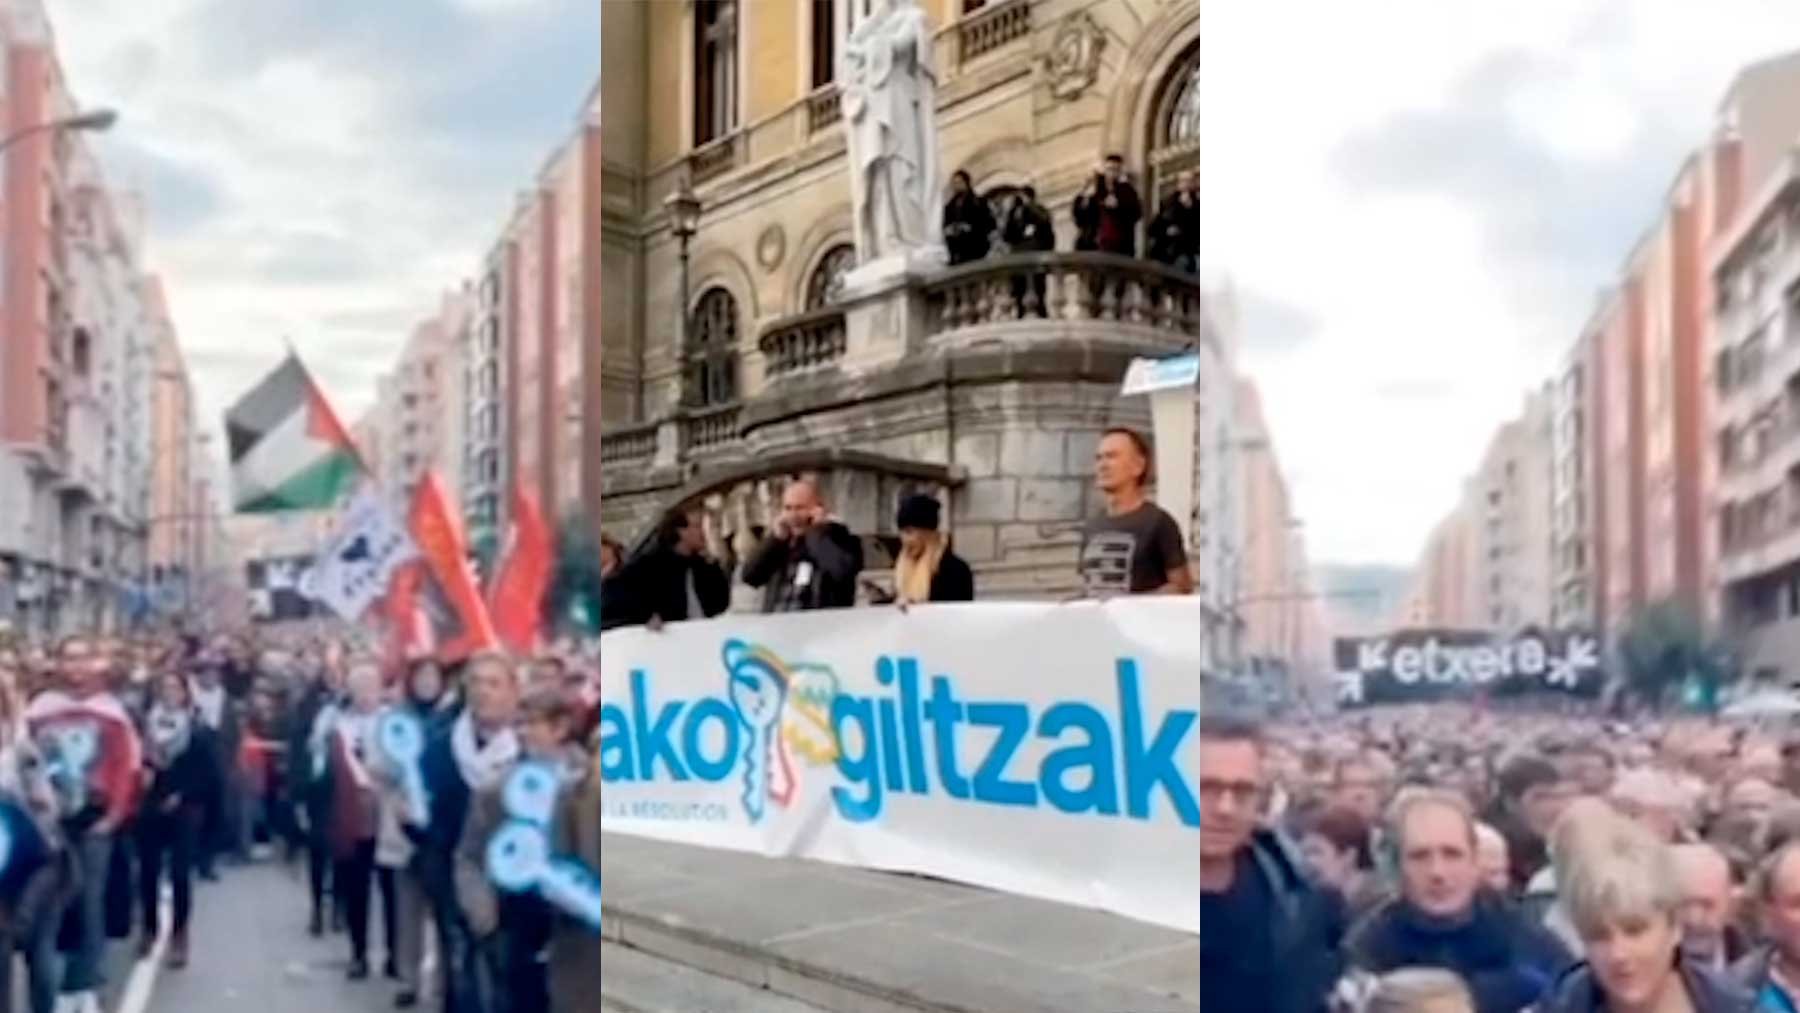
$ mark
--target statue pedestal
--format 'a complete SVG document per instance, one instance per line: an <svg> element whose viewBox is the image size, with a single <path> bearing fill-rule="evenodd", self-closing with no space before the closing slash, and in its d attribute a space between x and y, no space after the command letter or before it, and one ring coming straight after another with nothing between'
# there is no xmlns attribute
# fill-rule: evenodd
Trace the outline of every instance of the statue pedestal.
<svg viewBox="0 0 1800 1013"><path fill-rule="evenodd" d="M864 264L844 274L839 304L845 311L846 335L845 366L854 371L888 364L923 346L926 330L923 281L930 274L943 268L947 260L942 248L926 248L886 257Z"/></svg>

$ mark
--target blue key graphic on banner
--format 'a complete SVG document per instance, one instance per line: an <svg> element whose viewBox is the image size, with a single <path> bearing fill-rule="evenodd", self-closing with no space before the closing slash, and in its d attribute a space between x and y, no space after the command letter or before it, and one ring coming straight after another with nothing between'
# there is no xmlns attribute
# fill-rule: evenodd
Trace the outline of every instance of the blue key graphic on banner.
<svg viewBox="0 0 1800 1013"><path fill-rule="evenodd" d="M759 823L764 815L769 796L771 747L785 701L786 681L775 659L739 640L726 642L723 653L728 672L729 697L741 724L751 733L744 738L744 805L751 823Z"/></svg>

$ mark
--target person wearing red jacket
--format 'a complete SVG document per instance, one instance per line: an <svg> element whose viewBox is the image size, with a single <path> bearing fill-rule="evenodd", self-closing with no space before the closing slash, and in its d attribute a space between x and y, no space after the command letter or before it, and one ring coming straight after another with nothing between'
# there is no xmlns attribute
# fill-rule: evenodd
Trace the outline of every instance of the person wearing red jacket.
<svg viewBox="0 0 1800 1013"><path fill-rule="evenodd" d="M56 654L57 683L31 701L25 715L29 734L47 760L62 804L63 830L82 871L81 891L69 903L80 905L82 931L80 945L65 967L62 992L76 997L77 1008L92 1008L104 977L106 934L106 890L116 834L131 820L141 792L142 747L131 716L105 685L109 662L92 636L73 635L60 642Z"/></svg>

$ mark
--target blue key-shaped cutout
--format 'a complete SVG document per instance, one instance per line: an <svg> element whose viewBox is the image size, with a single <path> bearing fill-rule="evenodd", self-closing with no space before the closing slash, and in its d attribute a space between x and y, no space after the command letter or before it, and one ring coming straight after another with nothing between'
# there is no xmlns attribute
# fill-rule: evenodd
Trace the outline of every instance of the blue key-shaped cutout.
<svg viewBox="0 0 1800 1013"><path fill-rule="evenodd" d="M50 754L47 766L53 782L61 786L71 810L79 810L86 806L88 772L99 753L99 730L90 723L58 727L51 731Z"/></svg>
<svg viewBox="0 0 1800 1013"><path fill-rule="evenodd" d="M520 820L511 820L489 842L486 858L491 880L501 891L517 894L535 889L546 901L592 927L599 928L601 918L601 886L599 877L571 859L552 857L545 827Z"/></svg>
<svg viewBox="0 0 1800 1013"><path fill-rule="evenodd" d="M511 818L542 826L549 826L554 816L561 776L554 766L538 761L528 761L518 764L509 776L502 790L502 801L506 812Z"/></svg>
<svg viewBox="0 0 1800 1013"><path fill-rule="evenodd" d="M425 786L420 763L425 750L425 733L423 723L414 715L401 711L389 710L377 722L376 733L378 748L399 777L409 822L415 826L426 826L430 820L428 793Z"/></svg>
<svg viewBox="0 0 1800 1013"><path fill-rule="evenodd" d="M786 679L775 663L761 652L735 640L725 645L725 659L729 673L729 697L741 724L750 732L745 738L743 755L744 783L743 805L751 823L759 823L765 814L771 774L770 761L771 746L782 711L786 692Z"/></svg>

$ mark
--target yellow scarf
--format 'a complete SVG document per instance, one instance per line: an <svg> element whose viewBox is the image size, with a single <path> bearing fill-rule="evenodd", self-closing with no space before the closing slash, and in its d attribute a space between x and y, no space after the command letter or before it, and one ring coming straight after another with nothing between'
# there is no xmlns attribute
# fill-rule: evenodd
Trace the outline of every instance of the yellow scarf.
<svg viewBox="0 0 1800 1013"><path fill-rule="evenodd" d="M908 602L921 603L929 602L931 582L937 571L946 548L945 542L940 534L933 532L928 535L924 550L916 557L903 551L896 563L895 574L895 586L898 597Z"/></svg>

